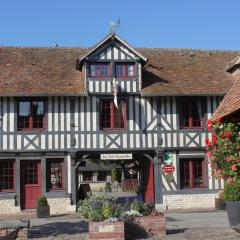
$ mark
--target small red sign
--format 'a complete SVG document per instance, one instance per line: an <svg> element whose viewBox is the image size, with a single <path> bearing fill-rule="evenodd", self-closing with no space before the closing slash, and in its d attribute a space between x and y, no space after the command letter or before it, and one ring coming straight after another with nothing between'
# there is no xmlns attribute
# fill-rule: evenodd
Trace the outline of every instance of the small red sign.
<svg viewBox="0 0 240 240"><path fill-rule="evenodd" d="M175 167L173 165L169 164L165 164L162 168L163 172L168 174L172 173L175 169Z"/></svg>

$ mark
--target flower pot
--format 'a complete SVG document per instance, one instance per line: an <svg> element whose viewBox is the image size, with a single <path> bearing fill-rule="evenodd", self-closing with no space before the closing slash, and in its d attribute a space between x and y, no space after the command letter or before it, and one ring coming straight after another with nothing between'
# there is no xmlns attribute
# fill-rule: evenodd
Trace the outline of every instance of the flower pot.
<svg viewBox="0 0 240 240"><path fill-rule="evenodd" d="M215 210L226 210L226 202L223 200L225 199L215 198Z"/></svg>
<svg viewBox="0 0 240 240"><path fill-rule="evenodd" d="M230 226L237 231L240 232L240 201L226 201L226 205L228 217Z"/></svg>
<svg viewBox="0 0 240 240"><path fill-rule="evenodd" d="M48 205L46 206L37 206L36 213L38 218L46 218L50 217L50 206Z"/></svg>
<svg viewBox="0 0 240 240"><path fill-rule="evenodd" d="M97 222L89 221L89 229L88 240L95 240L99 239L112 240L124 240L125 238L125 226L123 221L113 222Z"/></svg>

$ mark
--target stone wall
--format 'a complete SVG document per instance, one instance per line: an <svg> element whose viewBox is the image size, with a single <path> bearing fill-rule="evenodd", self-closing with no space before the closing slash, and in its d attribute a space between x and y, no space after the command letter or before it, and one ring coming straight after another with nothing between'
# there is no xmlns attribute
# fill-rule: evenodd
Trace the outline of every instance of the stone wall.
<svg viewBox="0 0 240 240"><path fill-rule="evenodd" d="M66 197L62 198L48 198L48 203L50 206L50 214L60 214L74 212L76 211L76 205L71 205L71 201L69 197Z"/></svg>
<svg viewBox="0 0 240 240"><path fill-rule="evenodd" d="M15 214L20 213L20 206L15 206L15 199L0 199L0 214Z"/></svg>
<svg viewBox="0 0 240 240"><path fill-rule="evenodd" d="M168 210L175 209L195 209L200 208L211 209L215 208L215 198L217 195L216 193L213 193L209 194L184 194L168 195L164 195L163 198L163 203L167 205Z"/></svg>

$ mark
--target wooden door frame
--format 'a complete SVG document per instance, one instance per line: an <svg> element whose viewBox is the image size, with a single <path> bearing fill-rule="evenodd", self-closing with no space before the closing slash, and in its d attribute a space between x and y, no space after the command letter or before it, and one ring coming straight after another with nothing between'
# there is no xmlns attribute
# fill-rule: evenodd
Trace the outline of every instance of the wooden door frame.
<svg viewBox="0 0 240 240"><path fill-rule="evenodd" d="M37 184L40 188L42 193L42 172L41 163L41 159L27 159L25 160L21 160L20 163L20 203L21 209L27 209L25 208L26 204L25 195L25 191L24 186L25 186L24 182L24 178L23 174L25 167L24 163L25 164L27 162L32 162L37 163L38 179L38 184ZM33 186L35 185L36 187L36 184L33 184Z"/></svg>

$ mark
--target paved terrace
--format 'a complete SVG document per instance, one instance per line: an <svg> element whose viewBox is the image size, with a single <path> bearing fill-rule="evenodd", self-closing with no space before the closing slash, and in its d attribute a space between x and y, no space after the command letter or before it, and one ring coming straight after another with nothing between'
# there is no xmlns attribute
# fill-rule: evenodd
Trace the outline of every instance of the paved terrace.
<svg viewBox="0 0 240 240"><path fill-rule="evenodd" d="M240 240L240 234L231 229L228 223L227 214L224 210L218 212L194 212L184 213L176 212L166 213L167 221L167 230L168 234L165 239L174 240L183 240L187 239L202 240L228 240ZM43 240L43 239L52 240L64 239L67 240L85 240L87 236L87 230L88 226L87 222L79 218L77 214L70 214L54 216L47 219L38 219L32 214L25 214L21 215L9 216L0 215L0 220L27 218L31 220L30 239Z"/></svg>

